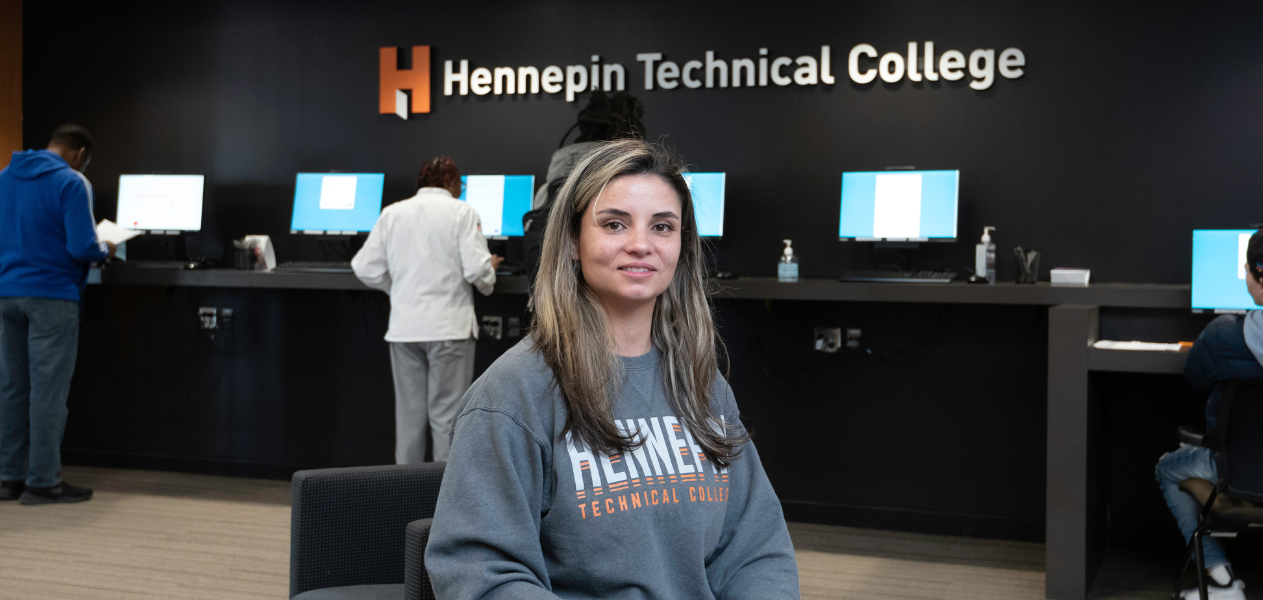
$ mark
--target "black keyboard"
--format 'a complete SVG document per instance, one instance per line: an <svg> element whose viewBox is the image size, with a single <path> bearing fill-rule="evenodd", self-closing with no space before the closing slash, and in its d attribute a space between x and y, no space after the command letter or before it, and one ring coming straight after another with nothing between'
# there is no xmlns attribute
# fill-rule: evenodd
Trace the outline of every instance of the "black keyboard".
<svg viewBox="0 0 1263 600"><path fill-rule="evenodd" d="M183 269L188 265L190 261L143 260L128 260L107 263L109 267L151 268L158 269Z"/></svg>
<svg viewBox="0 0 1263 600"><path fill-rule="evenodd" d="M525 274L525 266L519 263L512 263L504 262L497 268L496 273L497 276L515 276Z"/></svg>
<svg viewBox="0 0 1263 600"><path fill-rule="evenodd" d="M279 272L301 272L324 273L349 273L353 272L350 262L308 261L289 261L280 263L272 270Z"/></svg>
<svg viewBox="0 0 1263 600"><path fill-rule="evenodd" d="M949 283L957 277L957 273L949 271L906 271L888 269L884 270L859 270L846 272L837 279L843 282L873 282L896 283Z"/></svg>

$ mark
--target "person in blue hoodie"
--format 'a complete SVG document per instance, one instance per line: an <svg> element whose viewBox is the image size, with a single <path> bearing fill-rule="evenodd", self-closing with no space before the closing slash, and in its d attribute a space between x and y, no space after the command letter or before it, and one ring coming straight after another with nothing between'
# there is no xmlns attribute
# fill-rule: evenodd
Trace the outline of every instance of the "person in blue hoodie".
<svg viewBox="0 0 1263 600"><path fill-rule="evenodd" d="M1220 400L1227 381L1243 379L1263 379L1263 311L1254 310L1245 315L1223 315L1210 322L1196 340L1186 359L1185 376L1192 388L1199 393L1209 393L1205 411L1206 433L1213 432L1216 427ZM1217 482L1217 470L1213 453L1206 448L1182 444L1179 448L1162 456L1156 467L1156 477L1166 501L1187 543L1197 528L1201 505L1191 496L1179 490L1179 482L1189 478L1199 478ZM1203 541L1205 564L1210 577L1207 600L1245 600L1244 583L1234 575L1220 539L1207 537ZM1246 286L1255 304L1263 306L1263 229L1249 238L1246 255ZM1196 599L1200 595L1196 587L1182 592L1182 599Z"/></svg>
<svg viewBox="0 0 1263 600"><path fill-rule="evenodd" d="M19 499L23 505L85 501L91 498L93 490L71 485L61 478L60 448L66 422L69 388L77 356L81 298L89 265L114 254L116 246L97 238L92 208L94 197L92 186L82 173L92 157L93 140L85 128L68 123L55 130L47 149L13 153L9 166L0 172L0 500Z"/></svg>

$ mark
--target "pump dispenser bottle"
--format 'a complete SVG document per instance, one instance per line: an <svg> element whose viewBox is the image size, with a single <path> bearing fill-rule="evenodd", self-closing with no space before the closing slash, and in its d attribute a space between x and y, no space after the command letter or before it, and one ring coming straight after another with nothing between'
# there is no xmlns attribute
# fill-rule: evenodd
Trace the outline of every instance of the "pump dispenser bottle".
<svg viewBox="0 0 1263 600"><path fill-rule="evenodd" d="M970 279L981 284L983 280L992 285L996 283L996 269L995 265L996 247L992 240L990 233L996 229L992 226L986 226L980 242L976 247L975 268L975 277Z"/></svg>
<svg viewBox="0 0 1263 600"><path fill-rule="evenodd" d="M778 268L778 281L783 282L798 282L799 270L798 260L794 254L792 247L792 240L787 239L783 240L785 246Z"/></svg>

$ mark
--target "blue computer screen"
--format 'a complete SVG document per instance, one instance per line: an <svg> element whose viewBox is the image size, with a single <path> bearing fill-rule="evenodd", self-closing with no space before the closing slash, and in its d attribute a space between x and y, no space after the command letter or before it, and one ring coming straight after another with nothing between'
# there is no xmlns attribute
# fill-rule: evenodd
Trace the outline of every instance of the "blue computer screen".
<svg viewBox="0 0 1263 600"><path fill-rule="evenodd" d="M534 190L534 175L473 175L462 177L462 192L459 199L470 203L479 213L483 232L486 237L520 236L524 234L522 220L524 215L531 210Z"/></svg>
<svg viewBox="0 0 1263 600"><path fill-rule="evenodd" d="M928 241L951 241L957 238L959 170L941 171L909 171L847 172L842 174L842 184L839 238L861 241L897 240Z"/></svg>
<svg viewBox="0 0 1263 600"><path fill-rule="evenodd" d="M1247 242L1256 230L1193 230L1192 309L1214 309L1243 310L1259 308L1253 301L1247 290L1245 261Z"/></svg>
<svg viewBox="0 0 1263 600"><path fill-rule="evenodd" d="M703 237L719 237L723 236L724 210L724 200L726 177L725 173L688 173L684 175L693 197L695 217L697 221L699 235Z"/></svg>
<svg viewBox="0 0 1263 600"><path fill-rule="evenodd" d="M380 215L384 183L384 173L298 173L296 183L291 230L301 231L354 232L369 232Z"/></svg>

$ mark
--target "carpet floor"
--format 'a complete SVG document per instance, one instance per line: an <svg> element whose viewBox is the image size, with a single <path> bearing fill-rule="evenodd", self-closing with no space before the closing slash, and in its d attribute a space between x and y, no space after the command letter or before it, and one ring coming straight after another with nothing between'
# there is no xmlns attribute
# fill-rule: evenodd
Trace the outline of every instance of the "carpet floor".
<svg viewBox="0 0 1263 600"><path fill-rule="evenodd" d="M290 492L289 482L133 470L67 466L64 473L70 482L95 488L95 499L81 504L27 507L13 502L0 503L0 599L52 600L157 598L175 600L284 600L288 592ZM1043 544L789 523L799 567L803 599L900 600L1036 600L1044 598ZM1091 596L1092 600L1149 600L1166 598L1172 559L1111 551ZM1240 574L1259 586L1246 590L1252 600L1263 600L1263 573L1254 568Z"/></svg>

